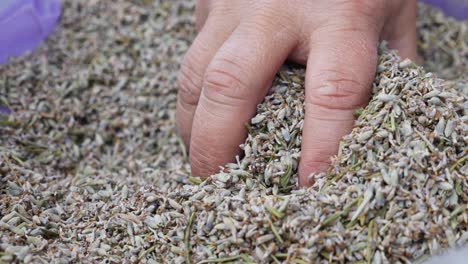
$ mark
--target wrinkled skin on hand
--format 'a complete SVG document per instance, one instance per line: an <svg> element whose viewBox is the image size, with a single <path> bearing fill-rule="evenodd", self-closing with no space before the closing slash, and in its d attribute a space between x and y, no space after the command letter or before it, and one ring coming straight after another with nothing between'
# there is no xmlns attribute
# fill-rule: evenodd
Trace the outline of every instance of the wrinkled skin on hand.
<svg viewBox="0 0 468 264"><path fill-rule="evenodd" d="M387 40L390 47L398 50L403 58L416 59L416 0L410 0L288 0L197 0L196 19L199 33L186 55L180 69L177 108L177 128L189 151L192 174L196 176L207 176L219 171L219 167L233 160L246 136L245 125L255 113L257 104L262 101L281 65L287 60L306 65L306 78L305 121L303 130L302 153L299 169L301 186L309 185L308 177L310 173L327 170L331 156L337 153L341 137L351 131L354 121L354 111L368 102L371 85L376 70L378 41Z"/></svg>

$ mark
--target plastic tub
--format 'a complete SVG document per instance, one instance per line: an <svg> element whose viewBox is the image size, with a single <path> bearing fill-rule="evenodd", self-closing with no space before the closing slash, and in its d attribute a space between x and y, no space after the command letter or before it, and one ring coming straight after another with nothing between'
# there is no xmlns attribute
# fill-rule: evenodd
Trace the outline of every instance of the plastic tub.
<svg viewBox="0 0 468 264"><path fill-rule="evenodd" d="M443 10L446 15L451 16L460 20L464 20L468 19L468 0L422 0L422 2L438 7L442 10Z"/></svg>
<svg viewBox="0 0 468 264"><path fill-rule="evenodd" d="M0 0L0 63L6 62L10 56L19 56L25 52L32 50L42 41L43 41L56 25L61 11L60 0Z"/></svg>

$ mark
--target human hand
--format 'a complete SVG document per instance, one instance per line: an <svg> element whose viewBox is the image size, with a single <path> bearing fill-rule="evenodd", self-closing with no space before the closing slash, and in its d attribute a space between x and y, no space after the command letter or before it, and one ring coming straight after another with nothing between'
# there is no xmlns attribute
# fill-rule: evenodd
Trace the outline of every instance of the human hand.
<svg viewBox="0 0 468 264"><path fill-rule="evenodd" d="M181 137L189 148L192 174L196 176L207 176L217 172L219 167L233 160L246 136L245 125L255 113L257 104L261 102L271 86L274 76L286 59L306 65L305 118L302 141L302 152L299 170L301 186L309 185L308 174L326 170L330 162L330 157L336 154L342 136L350 132L354 122L354 110L367 104L377 62L377 48L379 40L387 40L390 47L399 50L401 57L416 59L416 0L288 0L198 0L196 10L198 35L185 57L181 67L177 108L177 124Z"/></svg>

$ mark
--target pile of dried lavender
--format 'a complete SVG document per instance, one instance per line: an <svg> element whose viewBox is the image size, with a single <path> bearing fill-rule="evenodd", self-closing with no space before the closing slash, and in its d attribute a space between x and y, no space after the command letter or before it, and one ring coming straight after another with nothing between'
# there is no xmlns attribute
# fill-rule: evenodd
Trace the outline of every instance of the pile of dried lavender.
<svg viewBox="0 0 468 264"><path fill-rule="evenodd" d="M342 140L339 154L328 172L317 176L315 185L310 189L294 191L289 195L281 194L284 189L290 190L298 177L293 173L297 165L300 142L300 133L304 110L301 101L295 101L290 98L303 98L303 69L285 69L280 73L272 92L258 108L258 115L252 119L251 131L244 146L245 156L238 164L229 164L227 171L213 176L209 181L185 190L186 199L178 199L187 214L193 211L202 216L203 222L197 225L191 237L193 252L197 252L202 259L230 252L236 248L254 248L247 256L256 261L290 260L306 261L360 261L380 263L404 261L424 258L444 248L464 245L468 239L467 184L467 94L462 91L468 84L443 81L417 67L409 61L402 61L393 53L383 48L373 89L373 97L368 106L360 112L354 130ZM231 249L220 251L210 249L211 242L220 240ZM213 197L230 196L217 203L205 190L206 186L219 193ZM210 241L210 235L218 238ZM238 179L247 179L245 184ZM225 187L231 191L225 194Z"/></svg>
<svg viewBox="0 0 468 264"><path fill-rule="evenodd" d="M258 115L252 119L248 138L243 146L246 156L205 181L188 176L186 158L174 128L175 82L179 62L193 37L192 15L193 3L185 1L102 1L64 1L64 13L60 27L44 47L35 54L0 67L0 262L99 262L103 261L155 263L164 262L309 262L352 261L377 263L419 261L448 247L464 245L468 239L467 180L467 82L462 80L468 68L466 24L442 17L440 13L422 6L418 24L421 54L426 59L425 65L440 76L458 80L444 81L406 61L401 61L382 46L379 65L369 106L359 112L355 130L345 138L329 172L317 176L315 186L306 190L297 190L295 186L303 113L303 69L286 67L279 73L271 93L258 108Z"/></svg>

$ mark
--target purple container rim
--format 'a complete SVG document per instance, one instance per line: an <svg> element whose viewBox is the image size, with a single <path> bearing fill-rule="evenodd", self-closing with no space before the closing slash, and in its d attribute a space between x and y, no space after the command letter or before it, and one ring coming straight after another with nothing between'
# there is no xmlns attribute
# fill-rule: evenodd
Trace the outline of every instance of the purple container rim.
<svg viewBox="0 0 468 264"><path fill-rule="evenodd" d="M18 57L29 51L34 50L51 32L55 27L59 19L61 12L61 4L60 0L0 0L3 4L0 4L0 28L2 32L4 41L9 39L12 40L16 39L19 41L18 45L11 44L4 44L2 49L0 49L0 64L8 61L9 57Z"/></svg>
<svg viewBox="0 0 468 264"><path fill-rule="evenodd" d="M420 0L420 1L430 5L438 8L442 11L443 11L445 15L452 17L458 20L467 20L468 18L468 1L464 0Z"/></svg>
<svg viewBox="0 0 468 264"><path fill-rule="evenodd" d="M0 106L0 114L8 115L12 113L12 110L9 108L5 106L1 105Z"/></svg>

